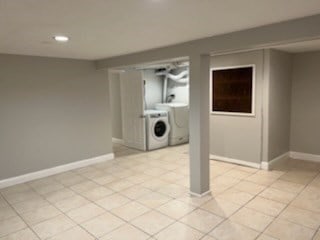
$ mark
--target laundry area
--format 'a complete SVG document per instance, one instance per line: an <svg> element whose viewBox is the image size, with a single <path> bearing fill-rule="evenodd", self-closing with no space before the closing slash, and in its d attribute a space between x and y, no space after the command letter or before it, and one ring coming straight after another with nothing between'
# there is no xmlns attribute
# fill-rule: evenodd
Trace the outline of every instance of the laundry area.
<svg viewBox="0 0 320 240"><path fill-rule="evenodd" d="M176 62L150 64L114 70L109 73L109 86L111 98L111 109L113 116L112 122L113 136L113 142L122 144L127 147L138 150L147 151L188 143L189 141L189 62L178 61Z"/></svg>

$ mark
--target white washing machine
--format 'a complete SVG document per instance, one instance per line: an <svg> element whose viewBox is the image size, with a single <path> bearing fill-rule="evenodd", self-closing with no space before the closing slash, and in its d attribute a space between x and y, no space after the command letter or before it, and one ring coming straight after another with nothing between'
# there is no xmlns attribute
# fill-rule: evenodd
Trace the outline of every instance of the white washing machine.
<svg viewBox="0 0 320 240"><path fill-rule="evenodd" d="M188 104L182 103L160 103L156 104L155 108L159 110L164 110L168 112L169 116L169 121L171 128L171 130L169 136L169 145L176 145L186 143L189 141L189 108Z"/></svg>
<svg viewBox="0 0 320 240"><path fill-rule="evenodd" d="M169 138L170 127L168 119L168 115L167 111L159 110L146 110L144 113L146 120L146 136L147 150L150 150L162 148L168 146Z"/></svg>

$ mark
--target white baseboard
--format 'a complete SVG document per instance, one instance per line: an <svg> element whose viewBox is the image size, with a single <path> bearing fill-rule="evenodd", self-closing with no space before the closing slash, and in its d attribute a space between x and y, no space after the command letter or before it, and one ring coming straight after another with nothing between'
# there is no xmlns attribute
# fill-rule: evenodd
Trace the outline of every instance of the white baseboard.
<svg viewBox="0 0 320 240"><path fill-rule="evenodd" d="M115 143L120 144L124 144L124 140L123 139L113 138L112 137L112 142Z"/></svg>
<svg viewBox="0 0 320 240"><path fill-rule="evenodd" d="M290 154L290 158L295 159L303 160L308 161L316 162L320 162L320 155L310 154L306 153L296 152L291 151Z"/></svg>
<svg viewBox="0 0 320 240"><path fill-rule="evenodd" d="M201 194L196 193L192 192L190 192L190 195L196 197L200 198L210 194L211 192L211 190L208 191Z"/></svg>
<svg viewBox="0 0 320 240"><path fill-rule="evenodd" d="M261 164L261 169L266 170L271 170L273 166L289 158L290 154L291 153L287 152L275 158L268 162L264 162L264 160Z"/></svg>
<svg viewBox="0 0 320 240"><path fill-rule="evenodd" d="M71 170L88 166L94 164L114 159L114 155L115 154L112 153L108 154L92 158L78 161L62 165L51 168L45 169L38 171L18 176L6 179L0 180L0 189L18 184L23 183L41 178L46 177L53 175Z"/></svg>
<svg viewBox="0 0 320 240"><path fill-rule="evenodd" d="M250 167L259 169L260 167L260 163L254 163L242 160L230 158L216 155L210 154L210 159L226 162L233 163L241 165L248 166Z"/></svg>

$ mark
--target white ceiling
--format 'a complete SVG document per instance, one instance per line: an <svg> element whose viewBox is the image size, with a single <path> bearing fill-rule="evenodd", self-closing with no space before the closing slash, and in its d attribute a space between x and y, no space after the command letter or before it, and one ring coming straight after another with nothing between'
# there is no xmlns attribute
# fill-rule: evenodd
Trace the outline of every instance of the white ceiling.
<svg viewBox="0 0 320 240"><path fill-rule="evenodd" d="M305 41L294 43L287 44L274 47L276 49L292 53L297 53L313 51L319 51L320 49L320 39L316 39L316 40Z"/></svg>
<svg viewBox="0 0 320 240"><path fill-rule="evenodd" d="M0 0L0 53L20 54L85 59L98 59L140 51L220 34L249 28L320 13L320 0L315 0ZM64 44L53 42L52 35L63 34L70 37L70 41Z"/></svg>

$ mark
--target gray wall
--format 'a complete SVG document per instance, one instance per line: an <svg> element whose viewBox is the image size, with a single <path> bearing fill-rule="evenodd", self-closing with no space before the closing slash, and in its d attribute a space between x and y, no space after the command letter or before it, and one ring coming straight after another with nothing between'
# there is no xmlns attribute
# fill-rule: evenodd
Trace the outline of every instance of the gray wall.
<svg viewBox="0 0 320 240"><path fill-rule="evenodd" d="M108 85L107 76L104 71L96 71L93 62L85 61L48 58L6 55L0 55L0 167L0 179L3 179L76 161L111 153L111 135L108 96Z"/></svg>
<svg viewBox="0 0 320 240"><path fill-rule="evenodd" d="M283 154L288 152L290 147L290 119L291 97L291 84L292 62L292 58L291 54L279 51L274 50L270 50L269 58L269 62L270 66L269 69L269 95L268 97L269 101L268 130L269 128L268 139L268 160L271 160Z"/></svg>
<svg viewBox="0 0 320 240"><path fill-rule="evenodd" d="M291 151L320 155L320 129L319 125L320 121L320 109L319 105L320 101L320 51L318 52L295 54L293 58L293 67L292 90L291 128L291 136L290 141Z"/></svg>
<svg viewBox="0 0 320 240"><path fill-rule="evenodd" d="M110 94L111 116L112 114L112 137L118 139L122 139L122 121L121 100L121 96L120 81L120 77L119 73L109 73Z"/></svg>
<svg viewBox="0 0 320 240"><path fill-rule="evenodd" d="M263 70L263 50L257 50L259 51L254 51L242 53L217 56L211 57L211 67L222 67L255 64L256 75L255 76L256 80L255 95L255 116L240 116L220 115L210 114L210 153L216 155L224 157L247 161L249 162L260 163L261 159L262 119L262 104Z"/></svg>

